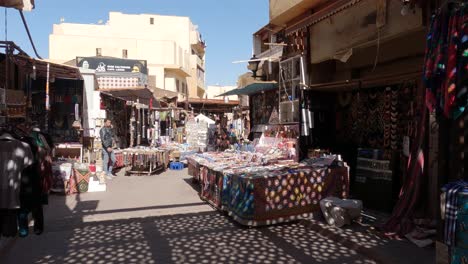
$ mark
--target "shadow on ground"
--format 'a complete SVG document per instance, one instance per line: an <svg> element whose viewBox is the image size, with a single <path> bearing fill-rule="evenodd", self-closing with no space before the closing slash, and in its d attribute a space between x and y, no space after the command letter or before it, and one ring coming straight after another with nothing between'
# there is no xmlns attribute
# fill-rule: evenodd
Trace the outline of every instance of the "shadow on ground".
<svg viewBox="0 0 468 264"><path fill-rule="evenodd" d="M18 241L14 248L3 258L2 263L65 263L69 264L84 263L338 263L376 263L363 257L353 250L336 243L298 223L254 229L245 228L237 225L224 216L216 212L203 213L107 221L72 225L60 231L53 231L40 236L34 236Z"/></svg>

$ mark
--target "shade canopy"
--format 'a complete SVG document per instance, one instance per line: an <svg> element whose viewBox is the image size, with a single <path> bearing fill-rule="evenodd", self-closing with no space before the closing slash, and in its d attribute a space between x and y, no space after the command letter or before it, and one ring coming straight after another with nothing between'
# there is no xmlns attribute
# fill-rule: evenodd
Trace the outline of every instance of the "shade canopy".
<svg viewBox="0 0 468 264"><path fill-rule="evenodd" d="M218 97L224 96L239 95L250 95L262 92L278 89L278 83L276 82L256 82L243 87L245 88L240 88L232 90L222 94L218 95Z"/></svg>
<svg viewBox="0 0 468 264"><path fill-rule="evenodd" d="M19 10L24 10L29 11L33 9L34 7L34 0L0 0L0 6L1 6L9 8L15 8Z"/></svg>
<svg viewBox="0 0 468 264"><path fill-rule="evenodd" d="M151 99L153 99L153 107L160 107L159 101L154 97L153 92L146 88L143 88L139 89L127 89L105 90L101 90L100 89L101 93L117 98L127 101L131 101L135 102L138 100L140 104L141 103L149 106L150 104Z"/></svg>

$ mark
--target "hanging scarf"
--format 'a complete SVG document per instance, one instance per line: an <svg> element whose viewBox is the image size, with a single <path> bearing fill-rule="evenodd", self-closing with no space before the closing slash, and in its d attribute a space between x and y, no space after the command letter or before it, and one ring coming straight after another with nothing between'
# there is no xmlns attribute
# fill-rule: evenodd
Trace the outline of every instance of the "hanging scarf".
<svg viewBox="0 0 468 264"><path fill-rule="evenodd" d="M456 118L460 117L468 105L468 81L467 77L468 71L468 24L467 5L463 4L446 12L440 12L432 16L429 32L426 41L426 50L423 81L426 87L426 104L430 112L436 111L442 113L448 118Z"/></svg>

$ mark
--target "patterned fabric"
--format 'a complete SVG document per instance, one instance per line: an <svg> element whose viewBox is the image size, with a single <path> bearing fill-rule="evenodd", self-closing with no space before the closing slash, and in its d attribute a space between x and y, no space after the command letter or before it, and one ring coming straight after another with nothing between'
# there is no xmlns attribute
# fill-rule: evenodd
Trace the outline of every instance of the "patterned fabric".
<svg viewBox="0 0 468 264"><path fill-rule="evenodd" d="M427 36L427 42L424 71L423 77L426 88L426 104L429 110L443 113L447 117L456 119L465 111L468 104L468 82L467 78L468 68L468 15L467 10L468 6L463 4L445 12L441 12L432 16L429 32Z"/></svg>
<svg viewBox="0 0 468 264"><path fill-rule="evenodd" d="M188 164L188 175L192 176L192 180L195 182L199 182L200 180L200 167L197 162L193 159L189 157L187 158Z"/></svg>
<svg viewBox="0 0 468 264"><path fill-rule="evenodd" d="M125 166L124 162L124 158L123 153L117 152L115 154L116 160L116 164L115 162L114 169L116 169L121 168Z"/></svg>
<svg viewBox="0 0 468 264"><path fill-rule="evenodd" d="M348 175L345 168L332 168L334 169L305 167L294 170L276 171L266 173L237 175L226 175L223 181L226 185L223 188L222 194L223 208L238 217L245 220L264 221L273 220L313 212L319 210L319 201L325 197L332 196L346 198L346 182L342 180Z"/></svg>
<svg viewBox="0 0 468 264"><path fill-rule="evenodd" d="M205 200L209 202L214 206L219 209L221 208L221 194L223 187L223 176L222 172L217 171L210 169L206 167L201 168L200 178L201 188L200 197Z"/></svg>
<svg viewBox="0 0 468 264"><path fill-rule="evenodd" d="M463 189L468 189L468 182L462 181L455 181L457 182L450 183L443 187L446 189L445 215L444 240L446 244L450 246L454 245L457 220L458 208L459 208L458 203L458 196L459 192L465 190Z"/></svg>
<svg viewBox="0 0 468 264"><path fill-rule="evenodd" d="M90 174L89 170L78 170L74 168L72 173L73 173L70 179L69 184L68 194L80 193L87 192L90 178Z"/></svg>

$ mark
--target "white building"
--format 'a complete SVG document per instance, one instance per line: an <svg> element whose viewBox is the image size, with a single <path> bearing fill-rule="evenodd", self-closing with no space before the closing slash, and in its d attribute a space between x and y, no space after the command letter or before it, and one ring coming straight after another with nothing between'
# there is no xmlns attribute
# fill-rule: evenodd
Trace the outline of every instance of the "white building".
<svg viewBox="0 0 468 264"><path fill-rule="evenodd" d="M62 63L81 57L101 56L144 60L148 61L148 86L151 88L155 87L179 93L179 100L186 100L187 96L199 98L204 94L205 86L205 45L197 28L188 17L164 16L147 14L133 15L116 12L110 12L108 21L104 24L84 24L62 23L53 25L53 32L49 38L49 55L51 61Z"/></svg>
<svg viewBox="0 0 468 264"><path fill-rule="evenodd" d="M232 90L237 89L237 86L228 86L214 85L212 86L207 86L206 91L204 98L207 99L222 99L226 100L234 101L239 100L238 96L236 95L221 97L217 96Z"/></svg>

